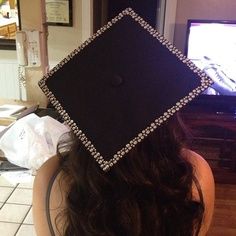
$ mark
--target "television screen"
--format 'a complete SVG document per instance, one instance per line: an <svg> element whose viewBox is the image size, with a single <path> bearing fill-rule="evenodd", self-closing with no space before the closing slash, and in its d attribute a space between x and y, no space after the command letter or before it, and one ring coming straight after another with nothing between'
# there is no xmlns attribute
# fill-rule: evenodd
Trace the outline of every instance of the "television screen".
<svg viewBox="0 0 236 236"><path fill-rule="evenodd" d="M236 21L202 20L188 20L187 31L187 36L185 52L187 57L198 67L207 73L213 80L214 84L204 92L204 94L211 95L221 95L236 96Z"/></svg>

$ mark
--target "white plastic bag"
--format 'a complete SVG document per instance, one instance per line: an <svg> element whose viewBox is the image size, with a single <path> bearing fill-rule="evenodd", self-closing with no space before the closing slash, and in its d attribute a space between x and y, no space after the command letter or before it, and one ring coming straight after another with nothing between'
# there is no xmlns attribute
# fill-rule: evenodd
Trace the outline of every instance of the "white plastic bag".
<svg viewBox="0 0 236 236"><path fill-rule="evenodd" d="M61 135L70 131L68 127L54 119L48 116L39 117L33 113L15 122L15 124L1 137L0 142L0 148L3 152L8 161L16 165L30 169L36 170L47 160L51 157L56 154L58 141Z"/></svg>

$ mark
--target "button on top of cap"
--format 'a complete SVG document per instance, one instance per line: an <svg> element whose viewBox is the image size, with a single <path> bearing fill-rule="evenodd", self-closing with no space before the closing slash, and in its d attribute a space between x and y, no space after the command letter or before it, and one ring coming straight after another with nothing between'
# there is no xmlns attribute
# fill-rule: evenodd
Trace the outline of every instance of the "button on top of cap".
<svg viewBox="0 0 236 236"><path fill-rule="evenodd" d="M123 82L123 78L119 75L114 75L112 78L111 84L115 87L120 86Z"/></svg>

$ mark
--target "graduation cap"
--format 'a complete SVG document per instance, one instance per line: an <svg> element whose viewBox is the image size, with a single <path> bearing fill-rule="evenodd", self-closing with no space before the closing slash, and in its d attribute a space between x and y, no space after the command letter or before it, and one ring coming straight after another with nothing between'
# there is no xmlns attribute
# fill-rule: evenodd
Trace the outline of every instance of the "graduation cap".
<svg viewBox="0 0 236 236"><path fill-rule="evenodd" d="M104 26L80 46L72 52L39 81L39 85L50 101L74 133L82 142L103 170L107 171L135 146L164 122L208 87L212 82L203 71L199 69L177 49L131 9L127 8Z"/></svg>

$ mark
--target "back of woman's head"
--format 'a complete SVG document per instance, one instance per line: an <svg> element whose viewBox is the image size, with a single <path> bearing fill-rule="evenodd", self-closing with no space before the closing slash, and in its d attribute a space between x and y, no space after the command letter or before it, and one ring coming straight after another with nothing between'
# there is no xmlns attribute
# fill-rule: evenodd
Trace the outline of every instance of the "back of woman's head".
<svg viewBox="0 0 236 236"><path fill-rule="evenodd" d="M170 121L159 128L140 143L132 150L108 172L104 173L83 146L77 143L70 154L65 159L63 166L65 172L64 177L70 181L70 190L67 197L67 208L64 215L67 220L65 227L65 235L77 235L116 236L125 235L129 236L170 235L193 235L201 221L203 207L203 203L193 202L191 190L193 178L193 172L191 164L184 160L181 156L182 142L184 139L184 134L176 117L173 117Z"/></svg>

